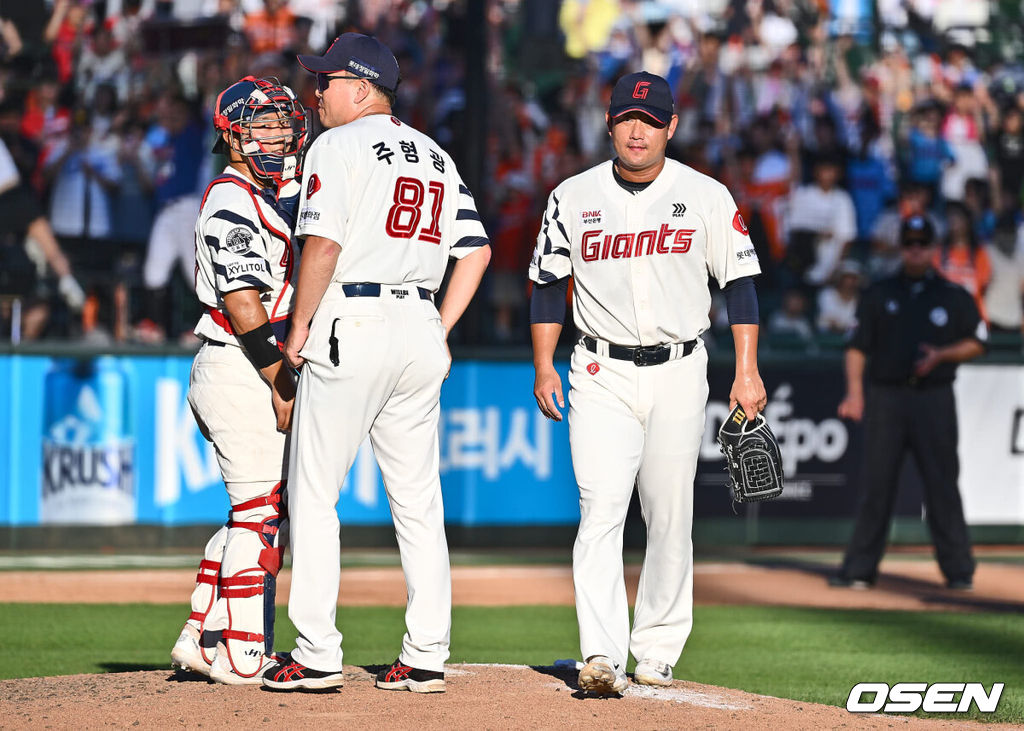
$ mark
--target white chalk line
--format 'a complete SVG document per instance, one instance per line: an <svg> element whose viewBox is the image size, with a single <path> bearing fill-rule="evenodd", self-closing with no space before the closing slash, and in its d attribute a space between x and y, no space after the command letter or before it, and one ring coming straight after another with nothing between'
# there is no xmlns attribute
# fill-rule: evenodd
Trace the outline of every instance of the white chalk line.
<svg viewBox="0 0 1024 731"><path fill-rule="evenodd" d="M752 710L753 706L748 705L710 693L681 688L648 686L631 683L622 696L650 700L666 701L722 710ZM468 676L476 674L465 668L533 669L525 665L493 663L461 663L444 668L447 675L453 677ZM547 683L544 687L564 689L564 683ZM560 666L543 669L561 670Z"/></svg>

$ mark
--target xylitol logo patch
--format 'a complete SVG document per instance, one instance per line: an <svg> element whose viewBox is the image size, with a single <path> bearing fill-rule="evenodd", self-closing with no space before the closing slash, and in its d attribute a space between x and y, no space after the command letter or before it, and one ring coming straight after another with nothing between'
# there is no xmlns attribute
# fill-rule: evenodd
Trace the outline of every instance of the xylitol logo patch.
<svg viewBox="0 0 1024 731"><path fill-rule="evenodd" d="M943 682L930 684L921 682L905 682L893 684L865 682L856 684L850 692L846 706L850 713L913 713L919 710L929 713L968 713L973 703L981 713L991 713L996 711L1005 683L994 683L988 692L981 683Z"/></svg>

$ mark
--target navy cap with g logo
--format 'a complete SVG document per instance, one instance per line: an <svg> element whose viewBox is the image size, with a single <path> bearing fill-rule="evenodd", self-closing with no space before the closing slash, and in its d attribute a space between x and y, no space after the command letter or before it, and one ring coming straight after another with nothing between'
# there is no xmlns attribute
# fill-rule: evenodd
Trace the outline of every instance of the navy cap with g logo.
<svg viewBox="0 0 1024 731"><path fill-rule="evenodd" d="M297 55L298 63L313 73L328 74L347 72L355 76L368 79L375 84L391 91L396 91L400 79L398 62L388 47L373 37L351 32L343 34L336 39L322 56L306 55Z"/></svg>
<svg viewBox="0 0 1024 731"><path fill-rule="evenodd" d="M613 122L629 112L637 111L645 114L661 125L667 125L674 113L674 105L671 90L667 81L662 77L646 72L638 72L620 78L613 88L608 113Z"/></svg>

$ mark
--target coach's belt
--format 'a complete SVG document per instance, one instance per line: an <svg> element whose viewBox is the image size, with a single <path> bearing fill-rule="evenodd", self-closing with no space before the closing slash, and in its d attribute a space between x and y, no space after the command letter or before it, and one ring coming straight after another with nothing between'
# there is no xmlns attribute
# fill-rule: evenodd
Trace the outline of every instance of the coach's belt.
<svg viewBox="0 0 1024 731"><path fill-rule="evenodd" d="M393 286L383 285L376 283L357 283L353 284L342 284L342 291L346 297L380 297L382 292L382 285L386 292L400 299L409 295L413 287ZM425 300L432 300L432 295L431 291L421 287L415 287L420 299Z"/></svg>
<svg viewBox="0 0 1024 731"><path fill-rule="evenodd" d="M661 364L675 358L685 357L692 353L697 343L696 339L679 343L652 346L628 347L600 341L588 335L582 335L581 342L588 351L600 354L606 348L607 356L619 360L631 361L637 366L645 366Z"/></svg>

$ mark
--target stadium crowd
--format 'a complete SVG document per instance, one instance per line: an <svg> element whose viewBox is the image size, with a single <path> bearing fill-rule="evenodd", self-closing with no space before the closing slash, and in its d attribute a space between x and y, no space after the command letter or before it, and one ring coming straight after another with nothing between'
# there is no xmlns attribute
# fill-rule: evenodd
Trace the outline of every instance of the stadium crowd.
<svg viewBox="0 0 1024 731"><path fill-rule="evenodd" d="M192 228L205 184L224 164L211 153L211 110L218 91L247 73L279 77L315 109L315 81L294 62L295 53L320 53L340 31L355 29L376 34L395 49L403 74L396 112L447 146L463 169L475 116L486 115L482 179L474 185L494 249L493 264L461 338L470 342L527 343L527 267L547 195L558 181L608 156L604 111L616 77L641 68L666 77L674 89L680 122L668 154L727 183L757 244L764 274L757 281L764 327L776 337L801 342L850 330L861 288L899 267L899 221L915 212L930 215L943 240L935 267L973 293L992 329L1020 334L1024 325L1024 69L1021 65L1021 19L993 17L979 30L949 28L935 1L879 0L873 17L836 16L827 0L565 0L559 4L527 0L488 0L479 27L463 1L421 0L50 0L34 3L0 0L0 311L4 336L82 338L95 343L187 341L194 318ZM713 332L728 330L723 306L712 311ZM481 92L467 81L481 67L487 83ZM466 50L485 48L481 59Z"/></svg>

